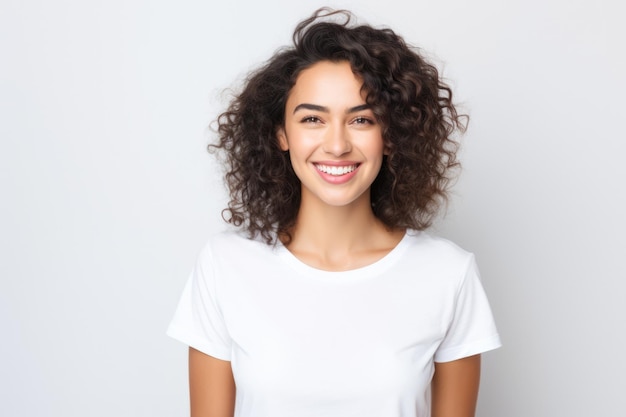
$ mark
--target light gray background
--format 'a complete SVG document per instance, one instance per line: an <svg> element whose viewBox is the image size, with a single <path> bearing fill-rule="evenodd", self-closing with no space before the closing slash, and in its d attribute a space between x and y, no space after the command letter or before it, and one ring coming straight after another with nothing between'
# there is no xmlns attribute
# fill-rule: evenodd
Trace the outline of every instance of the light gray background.
<svg viewBox="0 0 626 417"><path fill-rule="evenodd" d="M187 412L186 348L163 334L196 255L209 233L223 227L219 212L225 198L216 166L204 149L210 135L206 127L225 103L219 93L289 40L294 25L322 3L287 0L243 1L56 0L2 0L0 7L0 179L2 203L0 207L0 416L184 416ZM465 167L446 216L436 230L477 254L505 347L485 356L479 415L488 417L623 416L626 339L624 335L626 283L624 269L626 149L624 118L626 33L617 1L540 0L480 1L442 0L434 1L334 1L332 5L352 8L365 22L389 26L432 53L472 119L461 156Z"/></svg>

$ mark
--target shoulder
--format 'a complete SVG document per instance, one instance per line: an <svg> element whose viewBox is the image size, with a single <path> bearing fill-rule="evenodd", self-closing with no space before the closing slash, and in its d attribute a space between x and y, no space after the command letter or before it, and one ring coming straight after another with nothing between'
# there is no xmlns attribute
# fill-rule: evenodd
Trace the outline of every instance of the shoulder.
<svg viewBox="0 0 626 417"><path fill-rule="evenodd" d="M416 255L419 253L427 255L432 258L448 262L454 262L467 263L469 259L473 258L473 254L462 248L455 243L447 239L423 231L409 230L406 233L407 245L411 254Z"/></svg>
<svg viewBox="0 0 626 417"><path fill-rule="evenodd" d="M201 251L199 255L199 260L212 263L231 262L243 262L267 255L275 250L275 247L257 239L250 239L243 232L235 230L225 230L210 235Z"/></svg>
<svg viewBox="0 0 626 417"><path fill-rule="evenodd" d="M404 243L405 248L402 254L402 258L398 265L402 271L410 272L413 276L419 276L438 285L450 285L455 288L460 287L470 272L476 270L474 255L451 241L422 231L411 231L407 232Z"/></svg>

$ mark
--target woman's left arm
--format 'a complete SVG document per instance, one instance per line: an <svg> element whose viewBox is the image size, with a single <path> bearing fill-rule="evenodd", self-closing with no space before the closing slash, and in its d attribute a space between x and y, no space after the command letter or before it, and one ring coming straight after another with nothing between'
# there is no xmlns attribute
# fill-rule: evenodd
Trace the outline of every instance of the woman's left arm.
<svg viewBox="0 0 626 417"><path fill-rule="evenodd" d="M435 363L435 369L432 384L432 417L474 417L479 387L481 362L480 355L472 356L453 361L440 363Z"/></svg>

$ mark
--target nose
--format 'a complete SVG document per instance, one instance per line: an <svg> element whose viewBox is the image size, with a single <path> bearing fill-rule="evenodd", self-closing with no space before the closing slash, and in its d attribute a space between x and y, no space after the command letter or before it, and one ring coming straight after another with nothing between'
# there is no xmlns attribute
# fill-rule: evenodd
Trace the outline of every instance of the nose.
<svg viewBox="0 0 626 417"><path fill-rule="evenodd" d="M324 152L332 155L338 157L350 152L352 147L351 146L349 135L344 126L336 126L330 127L327 131L324 138L323 148Z"/></svg>

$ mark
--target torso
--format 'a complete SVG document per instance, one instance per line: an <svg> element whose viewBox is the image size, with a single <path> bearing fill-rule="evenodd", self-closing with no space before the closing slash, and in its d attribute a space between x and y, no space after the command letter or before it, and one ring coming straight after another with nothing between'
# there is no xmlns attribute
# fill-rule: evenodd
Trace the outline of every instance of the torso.
<svg viewBox="0 0 626 417"><path fill-rule="evenodd" d="M378 261L383 258L393 250L399 243L405 234L405 230L397 230L389 231L384 229L377 233L373 233L369 238L359 242L353 247L341 251L325 250L318 248L310 244L303 244L296 240L286 247L295 257L305 264L317 269L336 272L356 269L365 267Z"/></svg>

